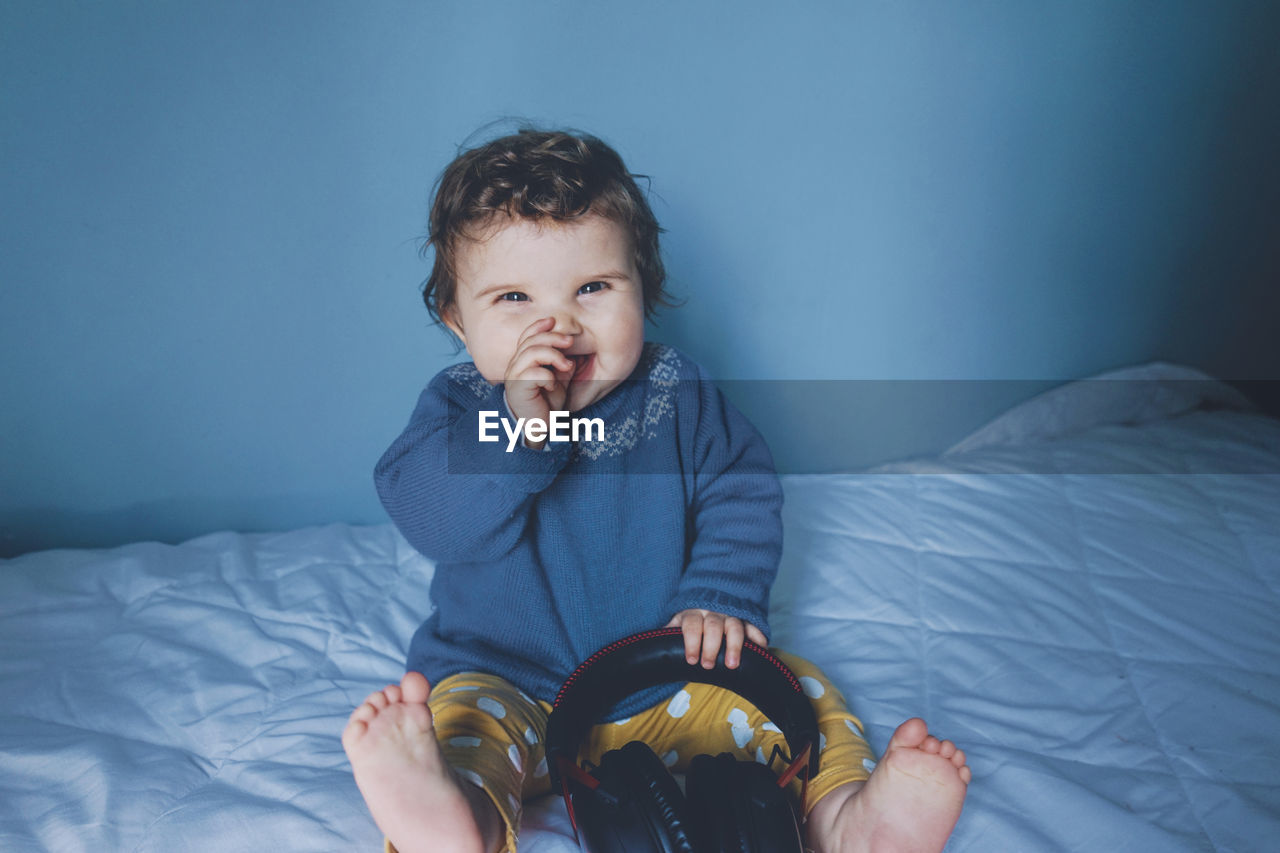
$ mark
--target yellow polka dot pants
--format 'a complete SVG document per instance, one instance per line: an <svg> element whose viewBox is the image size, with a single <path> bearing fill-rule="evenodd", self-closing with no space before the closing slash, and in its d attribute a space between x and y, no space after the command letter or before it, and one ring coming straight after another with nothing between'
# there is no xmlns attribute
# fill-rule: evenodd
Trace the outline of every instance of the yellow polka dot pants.
<svg viewBox="0 0 1280 853"><path fill-rule="evenodd" d="M459 776L481 787L494 802L507 827L507 851L516 851L522 801L551 792L543 740L551 705L533 700L504 679L480 673L464 673L448 677L432 687L430 701L435 731L445 758ZM690 682L671 698L629 719L595 726L585 739L579 758L598 764L602 754L637 739L647 743L673 772L684 772L694 755L728 752L742 759L767 763L777 745L786 753L786 743L779 730L750 703L724 688ZM807 803L810 808L839 785L867 779L875 764L860 721L849 712L843 696L812 663L773 649L800 680L815 709L819 725L820 770L809 784ZM791 783L798 799L801 783L798 778Z"/></svg>

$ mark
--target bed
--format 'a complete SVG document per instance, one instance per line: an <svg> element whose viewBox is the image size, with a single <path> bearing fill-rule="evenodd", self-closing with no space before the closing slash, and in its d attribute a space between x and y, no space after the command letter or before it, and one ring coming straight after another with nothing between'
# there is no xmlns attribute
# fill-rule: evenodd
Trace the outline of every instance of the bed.
<svg viewBox="0 0 1280 853"><path fill-rule="evenodd" d="M1070 383L1013 409L948 452L855 474L784 476L786 547L773 602L775 642L811 656L845 690L878 752L900 720L918 714L966 749L975 779L948 851L1258 851L1280 843L1280 422L1253 411L1235 391L1181 367L1151 365L1094 381ZM389 526L332 525L273 534L216 533L175 546L144 542L109 550L39 551L0 564L0 850L377 850L381 840L357 793L338 740L346 715L369 691L398 677L408 637L430 607L425 593L433 568ZM520 850L545 853L576 850L561 803L546 797L527 808Z"/></svg>

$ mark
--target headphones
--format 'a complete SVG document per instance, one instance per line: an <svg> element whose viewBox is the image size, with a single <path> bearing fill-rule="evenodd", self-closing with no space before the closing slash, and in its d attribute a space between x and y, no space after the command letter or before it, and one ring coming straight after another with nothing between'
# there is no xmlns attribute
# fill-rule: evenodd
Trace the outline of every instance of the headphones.
<svg viewBox="0 0 1280 853"><path fill-rule="evenodd" d="M686 662L682 630L676 627L640 633L606 646L580 665L560 689L548 721L545 745L553 789L562 791L580 848L595 853L799 853L803 850L797 811L785 788L798 774L804 783L799 813L803 817L808 780L818 773L818 728L815 713L795 675L764 647L745 641L739 667L725 668L723 649L711 671ZM781 730L791 753L781 777L756 761L737 761L728 753L695 756L688 767L685 794L652 749L638 740L606 753L595 768L579 767L575 760L583 737L605 711L636 691L672 682L697 682L722 686L752 703Z"/></svg>

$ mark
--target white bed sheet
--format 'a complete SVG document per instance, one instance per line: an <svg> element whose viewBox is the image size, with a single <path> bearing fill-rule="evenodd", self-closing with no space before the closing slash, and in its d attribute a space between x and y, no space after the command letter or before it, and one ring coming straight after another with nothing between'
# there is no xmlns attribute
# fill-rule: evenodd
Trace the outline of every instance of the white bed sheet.
<svg viewBox="0 0 1280 853"><path fill-rule="evenodd" d="M1139 425L1095 424L1056 436L1039 433L1019 444L997 442L864 475L786 476L786 546L773 608L776 642L815 659L844 690L880 750L898 721L919 714L966 749L975 775L950 851L1276 850L1280 824L1280 422L1240 411L1181 411ZM355 789L338 738L346 716L368 691L398 677L409 635L429 609L426 592L432 568L388 526L330 526L270 535L214 534L177 546L143 543L108 550L49 551L0 562L0 850L379 850L380 838ZM528 808L520 850L541 853L575 850L561 806L548 797Z"/></svg>

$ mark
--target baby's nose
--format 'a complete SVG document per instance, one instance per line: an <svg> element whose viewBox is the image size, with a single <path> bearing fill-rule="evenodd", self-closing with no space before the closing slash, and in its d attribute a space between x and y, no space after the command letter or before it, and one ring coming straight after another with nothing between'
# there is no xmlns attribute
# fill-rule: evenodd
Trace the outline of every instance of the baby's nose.
<svg viewBox="0 0 1280 853"><path fill-rule="evenodd" d="M553 332L575 336L582 333L582 328L574 314L567 312L558 312L553 315L554 319Z"/></svg>

